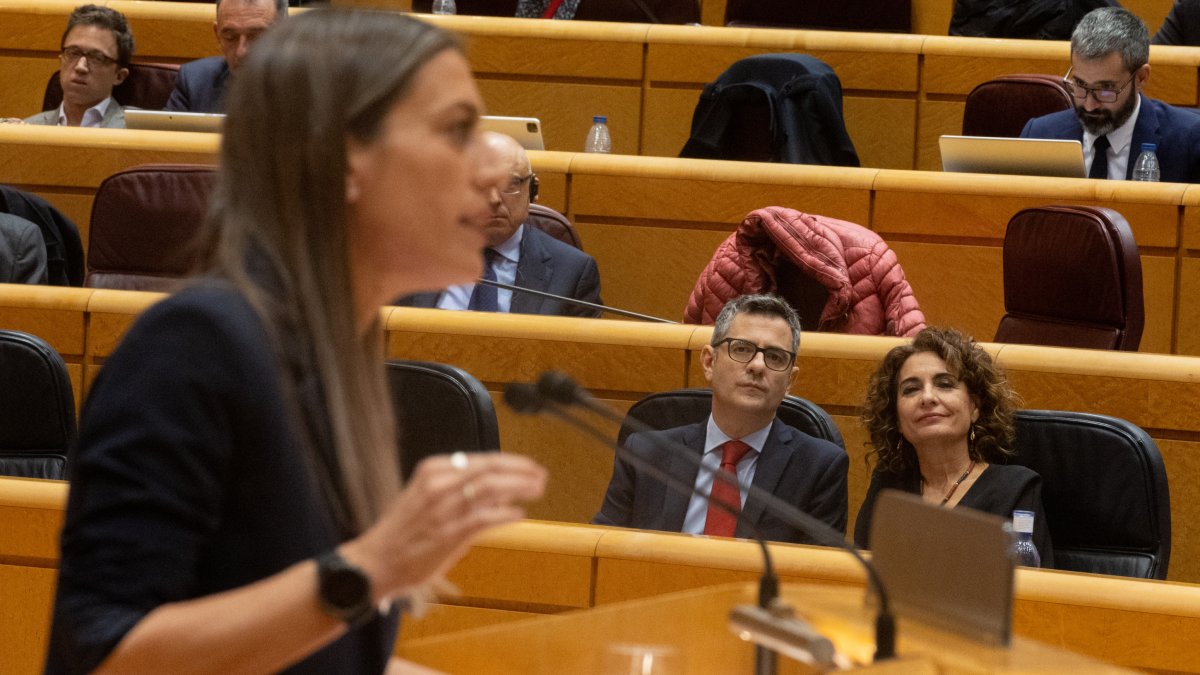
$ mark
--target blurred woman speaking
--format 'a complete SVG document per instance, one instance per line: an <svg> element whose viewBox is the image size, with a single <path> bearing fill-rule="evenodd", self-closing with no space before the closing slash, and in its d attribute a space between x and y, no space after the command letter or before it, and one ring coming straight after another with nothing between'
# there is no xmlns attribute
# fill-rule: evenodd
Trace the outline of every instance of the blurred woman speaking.
<svg viewBox="0 0 1200 675"><path fill-rule="evenodd" d="M1005 463L1013 455L1015 395L989 355L973 341L954 330L930 327L920 331L911 343L890 350L869 382L863 417L877 464L856 521L854 537L857 546L867 548L871 519L879 491L888 487L920 495L925 502L949 508L963 506L1011 519L1014 509L1035 512L1034 542L1040 552L1043 567L1053 567L1053 553L1042 506L1040 476L1028 468Z"/></svg>
<svg viewBox="0 0 1200 675"><path fill-rule="evenodd" d="M479 276L489 191L507 176L485 153L475 126L483 104L461 50L447 33L398 14L321 9L286 20L259 41L233 82L220 156L220 175L210 210L205 277L144 313L103 368L82 414L78 450L71 460L71 482L47 672L381 672L389 666L400 603L440 577L468 548L475 533L523 517L518 502L541 496L545 471L525 457L493 453L430 458L400 487L394 425L384 381L379 307L393 297L468 281Z"/></svg>

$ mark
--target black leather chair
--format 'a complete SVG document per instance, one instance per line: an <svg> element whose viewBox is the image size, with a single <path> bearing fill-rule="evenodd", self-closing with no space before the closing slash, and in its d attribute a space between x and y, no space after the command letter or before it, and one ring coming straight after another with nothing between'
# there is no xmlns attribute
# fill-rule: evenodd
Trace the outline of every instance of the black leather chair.
<svg viewBox="0 0 1200 675"><path fill-rule="evenodd" d="M963 117L962 134L973 136L1008 137L1019 137L1025 125L1030 119L1055 112L1073 109L1074 101L1061 76L1041 74L1017 74L1001 76L978 85L967 96Z"/></svg>
<svg viewBox="0 0 1200 675"><path fill-rule="evenodd" d="M1016 457L1011 463L1027 466L1042 476L1045 513L1053 544L1056 569L1108 574L1139 578L1166 579L1171 549L1171 519L1167 474L1158 448L1146 432L1137 426L1117 418L1088 413L1030 410L1016 412Z"/></svg>
<svg viewBox="0 0 1200 675"><path fill-rule="evenodd" d="M728 0L726 4L725 23L730 26L780 27L877 32L891 32L906 33L911 32L912 11L911 0L844 0L840 2L831 2L818 0Z"/></svg>
<svg viewBox="0 0 1200 675"><path fill-rule="evenodd" d="M1007 227L1003 249L1004 313L995 336L995 342L1130 351L1137 351L1144 327L1144 309L1142 271L1138 248L1128 222L1117 212L1106 208L1086 206L1048 206L1021 210L1011 219Z"/></svg>
<svg viewBox="0 0 1200 675"><path fill-rule="evenodd" d="M401 469L406 478L411 475L417 464L425 457L457 451L496 451L500 444L498 422L490 395L481 382L462 369L439 363L405 360L387 361L387 372L397 423L397 436L401 454Z"/></svg>
<svg viewBox="0 0 1200 675"><path fill-rule="evenodd" d="M630 408L618 434L618 443L623 444L626 438L635 432L630 417L659 430L705 421L711 412L711 390L704 388L691 388L651 394L640 400ZM781 421L811 436L829 441L845 449L845 445L840 432L830 416L822 408L803 398L789 395L783 399L777 414Z"/></svg>
<svg viewBox="0 0 1200 675"><path fill-rule="evenodd" d="M61 480L66 478L67 452L75 437L76 421L72 389L65 364L59 354L42 339L30 334L12 330L0 330L0 420L0 475Z"/></svg>

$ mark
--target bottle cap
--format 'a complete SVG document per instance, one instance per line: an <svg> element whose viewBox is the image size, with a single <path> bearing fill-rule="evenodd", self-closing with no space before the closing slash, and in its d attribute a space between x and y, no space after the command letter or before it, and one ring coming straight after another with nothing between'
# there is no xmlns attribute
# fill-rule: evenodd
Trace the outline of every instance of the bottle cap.
<svg viewBox="0 0 1200 675"><path fill-rule="evenodd" d="M602 124L607 124L607 116L593 116L593 123Z"/></svg>
<svg viewBox="0 0 1200 675"><path fill-rule="evenodd" d="M1141 152L1156 152L1156 144L1152 143L1141 143Z"/></svg>
<svg viewBox="0 0 1200 675"><path fill-rule="evenodd" d="M1017 510L1013 512L1013 529L1018 533L1032 533L1034 528L1035 513L1030 511Z"/></svg>

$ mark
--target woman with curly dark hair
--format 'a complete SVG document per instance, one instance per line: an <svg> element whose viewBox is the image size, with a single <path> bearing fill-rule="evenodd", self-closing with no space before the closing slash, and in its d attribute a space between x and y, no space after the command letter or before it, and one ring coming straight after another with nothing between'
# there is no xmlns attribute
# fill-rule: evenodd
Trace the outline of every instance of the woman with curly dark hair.
<svg viewBox="0 0 1200 675"><path fill-rule="evenodd" d="M1015 395L989 355L972 340L953 329L930 327L921 331L911 343L893 348L885 357L869 383L863 416L876 464L871 483L855 524L855 544L867 548L872 513L879 490L890 488L921 495L925 502L949 508L962 506L1010 518L1015 509L1035 512L1034 539L1045 567L1053 566L1052 551L1041 500L1041 477L1026 467L1006 464L1013 453Z"/></svg>

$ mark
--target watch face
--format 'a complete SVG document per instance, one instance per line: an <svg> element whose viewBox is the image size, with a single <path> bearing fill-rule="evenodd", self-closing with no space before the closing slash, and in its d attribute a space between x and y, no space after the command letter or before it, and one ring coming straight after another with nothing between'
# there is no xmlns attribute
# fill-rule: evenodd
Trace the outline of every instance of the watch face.
<svg viewBox="0 0 1200 675"><path fill-rule="evenodd" d="M327 602L335 608L345 610L358 608L362 603L369 600L369 584L363 573L356 568L348 566L329 570L323 585L323 594Z"/></svg>
<svg viewBox="0 0 1200 675"><path fill-rule="evenodd" d="M319 600L326 611L354 626L364 623L376 614L371 602L371 590L369 578L356 566L343 559L335 550L318 558Z"/></svg>

